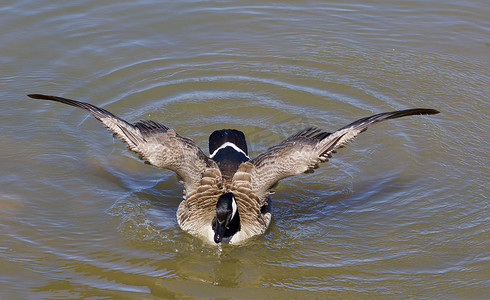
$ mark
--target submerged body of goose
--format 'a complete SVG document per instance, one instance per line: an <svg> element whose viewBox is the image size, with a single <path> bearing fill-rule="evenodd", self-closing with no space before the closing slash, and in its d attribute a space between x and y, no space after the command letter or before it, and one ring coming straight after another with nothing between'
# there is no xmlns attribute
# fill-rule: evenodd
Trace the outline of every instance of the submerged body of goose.
<svg viewBox="0 0 490 300"><path fill-rule="evenodd" d="M146 163L175 172L184 188L184 197L177 210L177 220L182 229L211 243L239 243L247 239L265 232L271 221L269 198L273 188L281 179L298 174L311 172L328 159L335 150L346 144L370 125L384 120L413 115L422 115L437 114L438 110L418 108L382 113L360 119L331 133L313 127L304 129L289 137L279 144L268 149L256 157L250 159L244 134L238 130L226 129L215 131L209 137L209 157L191 140L177 134L174 130L154 121L144 120L132 124L103 109L90 104L60 97L36 94L29 94L31 98L56 101L84 109L100 121L117 137L124 141L129 149L137 153Z"/></svg>

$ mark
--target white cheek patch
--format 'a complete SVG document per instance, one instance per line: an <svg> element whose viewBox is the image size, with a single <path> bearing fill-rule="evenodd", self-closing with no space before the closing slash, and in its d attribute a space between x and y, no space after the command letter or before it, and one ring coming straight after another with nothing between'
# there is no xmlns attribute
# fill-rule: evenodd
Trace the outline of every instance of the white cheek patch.
<svg viewBox="0 0 490 300"><path fill-rule="evenodd" d="M236 197L232 197L232 215L231 219L233 219L237 211L237 206L235 198Z"/></svg>
<svg viewBox="0 0 490 300"><path fill-rule="evenodd" d="M213 158L218 152L218 151L227 147L232 147L234 150L243 154L249 159L250 159L248 155L246 155L246 153L234 144L230 142L226 142L214 151L210 156L210 158Z"/></svg>

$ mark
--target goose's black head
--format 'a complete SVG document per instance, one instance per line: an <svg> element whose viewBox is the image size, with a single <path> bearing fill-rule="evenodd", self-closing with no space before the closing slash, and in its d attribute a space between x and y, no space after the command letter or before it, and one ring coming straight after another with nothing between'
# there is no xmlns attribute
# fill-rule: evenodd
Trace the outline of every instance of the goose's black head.
<svg viewBox="0 0 490 300"><path fill-rule="evenodd" d="M233 193L223 193L219 198L216 207L216 216L212 222L212 228L215 232L214 236L214 240L217 244L223 241L229 241L234 234L240 230L240 223L239 216L237 208L237 204Z"/></svg>

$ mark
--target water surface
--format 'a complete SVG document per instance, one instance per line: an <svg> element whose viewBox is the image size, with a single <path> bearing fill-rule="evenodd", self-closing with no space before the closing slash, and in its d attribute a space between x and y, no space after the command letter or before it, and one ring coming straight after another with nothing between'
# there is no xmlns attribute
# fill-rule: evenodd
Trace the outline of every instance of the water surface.
<svg viewBox="0 0 490 300"><path fill-rule="evenodd" d="M80 298L114 299L199 298L424 298L485 299L490 293L489 271L488 202L489 95L490 5L485 1L368 1L363 4L311 1L258 2L218 1L69 2L24 0L5 3L0 11L0 90L2 94L0 117L0 285L1 299ZM144 165L96 121L81 110L55 103L27 99L26 93L53 94L90 102L133 122L146 118L162 122L207 150L207 137L215 129L236 128L246 133L252 157L306 126L316 126L331 131L359 118L384 111L417 107L435 108L443 112L435 116L413 116L373 126L314 173L282 180L273 199L273 221L267 233L240 246L211 246L181 231L174 216L183 193L173 173Z"/></svg>

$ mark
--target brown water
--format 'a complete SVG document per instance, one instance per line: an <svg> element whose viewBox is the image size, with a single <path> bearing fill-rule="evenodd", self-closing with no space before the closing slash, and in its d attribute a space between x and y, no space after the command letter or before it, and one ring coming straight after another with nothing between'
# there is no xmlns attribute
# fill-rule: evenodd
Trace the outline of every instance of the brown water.
<svg viewBox="0 0 490 300"><path fill-rule="evenodd" d="M490 4L487 0L453 1L366 1L362 4L312 1L257 2L229 1L77 1L21 1L4 2L0 10L0 127L0 299L148 299L231 298L235 299L280 298L352 298L486 299L490 294L488 182L489 178ZM27 99L25 93L44 93L69 97L99 105L132 122L145 118L162 122L207 148L207 136L217 128L238 128L247 134L252 157L308 125L334 130L358 118L385 111L415 107L439 108L441 115L405 118L374 126L313 174L283 180L274 196L273 221L267 233L241 246L210 246L180 230L175 215L182 191L173 173L144 165L96 121L81 110L55 103Z"/></svg>

